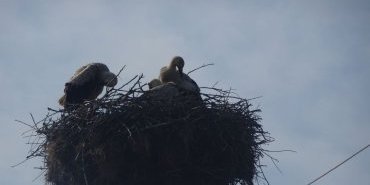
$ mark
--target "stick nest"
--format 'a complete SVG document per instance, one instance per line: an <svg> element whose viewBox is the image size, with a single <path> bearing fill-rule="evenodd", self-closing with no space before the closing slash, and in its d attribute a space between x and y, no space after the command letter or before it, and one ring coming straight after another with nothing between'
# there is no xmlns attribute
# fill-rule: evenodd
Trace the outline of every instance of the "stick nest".
<svg viewBox="0 0 370 185"><path fill-rule="evenodd" d="M206 185L253 184L253 179L261 173L259 161L265 151L260 147L272 141L268 133L264 131L259 123L258 109L251 110L251 105L247 99L233 97L231 92L213 88L203 88L204 91L209 91L198 96L179 89L180 94L173 97L160 98L151 95L151 91L142 90L145 85L141 84L142 76L137 76L119 88L107 91L102 98L68 109L58 110L49 109L48 115L42 120L32 126L34 132L33 137L38 138L38 143L32 147L29 157L42 157L44 161L44 166L47 184L56 185Z"/></svg>

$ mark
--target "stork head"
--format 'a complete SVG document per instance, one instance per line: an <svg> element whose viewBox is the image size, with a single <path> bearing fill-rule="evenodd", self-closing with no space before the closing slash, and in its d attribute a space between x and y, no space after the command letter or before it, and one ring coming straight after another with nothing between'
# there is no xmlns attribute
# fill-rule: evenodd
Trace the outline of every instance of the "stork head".
<svg viewBox="0 0 370 185"><path fill-rule="evenodd" d="M178 70L181 76L182 75L183 75L184 60L183 58L179 56L175 56L172 60L173 61L170 63L174 63L178 69Z"/></svg>
<svg viewBox="0 0 370 185"><path fill-rule="evenodd" d="M152 80L148 83L149 89L153 89L153 88L158 86L163 84L162 83L159 79L154 79Z"/></svg>
<svg viewBox="0 0 370 185"><path fill-rule="evenodd" d="M117 81L117 76L115 74L108 71L103 72L101 74L101 78L103 82L104 85L108 87L114 87L117 83L118 79Z"/></svg>

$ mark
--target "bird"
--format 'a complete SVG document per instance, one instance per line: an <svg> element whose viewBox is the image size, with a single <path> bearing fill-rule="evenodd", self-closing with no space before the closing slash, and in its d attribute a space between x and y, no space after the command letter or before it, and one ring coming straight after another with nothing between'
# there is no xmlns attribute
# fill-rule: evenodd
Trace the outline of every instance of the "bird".
<svg viewBox="0 0 370 185"><path fill-rule="evenodd" d="M150 90L163 84L162 83L159 79L154 79L152 80L148 83L149 89Z"/></svg>
<svg viewBox="0 0 370 185"><path fill-rule="evenodd" d="M164 84L170 82L174 82L175 84L181 88L191 92L199 94L200 92L199 85L198 87L197 83L186 74L183 73L183 70L185 63L183 58L179 56L175 56L171 61L169 65L161 68L160 73L159 79L163 85Z"/></svg>
<svg viewBox="0 0 370 185"><path fill-rule="evenodd" d="M169 83L161 84L155 86L147 91L143 94L142 98L150 98L151 100L160 101L166 101L166 102L170 101L174 98L179 96L181 92L177 85L173 82L167 82Z"/></svg>
<svg viewBox="0 0 370 185"><path fill-rule="evenodd" d="M59 104L65 108L75 104L80 104L87 100L94 100L100 95L103 90L104 86L110 87L114 87L117 83L117 77L114 73L110 72L108 68L105 64L101 63L90 63L79 68L67 83L65 83L64 94L59 100Z"/></svg>

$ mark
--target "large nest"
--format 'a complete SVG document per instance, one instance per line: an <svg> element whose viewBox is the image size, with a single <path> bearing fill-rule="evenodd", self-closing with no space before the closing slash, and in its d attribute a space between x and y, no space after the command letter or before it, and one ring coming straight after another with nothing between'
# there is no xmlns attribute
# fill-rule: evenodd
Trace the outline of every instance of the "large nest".
<svg viewBox="0 0 370 185"><path fill-rule="evenodd" d="M253 180L260 172L259 160L263 154L262 145L272 140L259 124L258 109L251 110L251 105L247 99L232 97L230 92L212 88L208 88L208 93L202 93L201 97L179 89L179 95L159 98L158 94L143 89L141 82L142 76L137 76L121 87L107 91L103 97L66 110L55 110L49 109L49 114L40 123L33 126L37 138L43 140L31 152L29 157L40 156L44 159L47 183L56 185L206 185L253 184Z"/></svg>

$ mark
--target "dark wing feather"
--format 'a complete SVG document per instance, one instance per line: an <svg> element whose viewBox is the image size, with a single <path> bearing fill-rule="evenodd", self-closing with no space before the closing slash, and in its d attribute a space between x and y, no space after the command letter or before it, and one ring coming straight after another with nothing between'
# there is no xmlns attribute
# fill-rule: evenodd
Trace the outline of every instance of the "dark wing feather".
<svg viewBox="0 0 370 185"><path fill-rule="evenodd" d="M184 83L188 83L191 84L191 89L195 92L199 93L200 91L200 89L196 82L186 74L182 74L182 78Z"/></svg>
<svg viewBox="0 0 370 185"><path fill-rule="evenodd" d="M99 77L98 72L99 72L96 66L90 65L88 65L83 67L76 71L76 74L72 77L71 81L66 83L65 86L64 93L65 91L65 105L68 104L77 104L82 103L86 100L92 100L96 98L102 91L103 89L103 85L99 84L101 83Z"/></svg>

